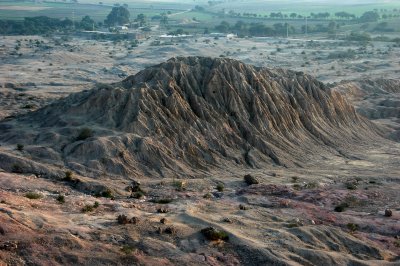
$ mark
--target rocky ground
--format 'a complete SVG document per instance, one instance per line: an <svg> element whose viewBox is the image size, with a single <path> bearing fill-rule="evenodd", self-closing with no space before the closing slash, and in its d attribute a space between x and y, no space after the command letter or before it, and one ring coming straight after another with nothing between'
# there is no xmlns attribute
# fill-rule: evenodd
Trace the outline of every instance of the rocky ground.
<svg viewBox="0 0 400 266"><path fill-rule="evenodd" d="M37 264L95 264L122 265L126 264L151 265L158 263L165 265L267 265L318 265L322 262L332 265L397 265L399 257L399 186L399 172L398 165L399 147L372 150L356 159L327 158L326 162L315 162L320 167L313 169L287 169L278 167L246 171L231 168L232 175L211 172L207 178L180 180L142 178L140 187L145 195L139 199L129 198L130 192L124 191L123 187L131 185L126 180L113 183L109 180L103 182L118 185L109 196L114 198L95 197L77 191L69 181L44 179L31 175L0 173L0 209L1 215L0 260L10 265ZM229 240L208 241L200 231L210 226L227 233ZM243 175L251 173L260 183L248 186L243 180ZM122 214L135 220L126 224L118 224L117 217ZM392 209L392 217L384 217L384 210ZM97 208L82 210L87 206L93 206L96 202L100 203ZM40 195L40 199L30 199L32 192ZM339 205L346 206L342 212L334 211ZM63 194L65 203L56 199ZM72 178L84 178L74 174Z"/></svg>
<svg viewBox="0 0 400 266"><path fill-rule="evenodd" d="M399 169L400 147L398 143L380 138L355 144L337 143L343 147L334 152L327 148L315 155L304 153L304 160L299 159L295 149L286 155L279 154L283 160L303 162L289 167L275 163L255 165L246 167L217 160L213 167L196 169L192 175L188 172L183 175L132 173L126 176L109 175L105 172L88 175L76 168L71 173L63 154L29 144L19 148L12 140L13 136L7 139L2 138L0 157L3 167L0 171L0 264L19 265L31 264L36 265L78 264L91 265L155 265L301 265L398 265L400 257L400 240ZM89 41L74 41L64 47L58 45L53 48L29 47L29 39L42 39L28 36L19 50L23 55L10 55L17 37L2 39L2 58L7 63L0 65L1 100L1 118L9 117L2 121L1 135L10 129L5 125L21 114L27 114L68 94L92 88L95 83L117 82L127 75L177 54L209 53L218 56L226 51L214 47L226 47L227 40L213 40L208 44L200 40L173 46L140 46L129 53L123 46ZM275 52L277 46L290 49L278 40L268 48L254 40L239 40L232 43L230 56L263 62L292 66L297 70L307 71L307 65L299 67L304 46L292 55L296 60L288 60L289 56L275 55L260 57L261 49L270 49L269 53ZM397 47L381 55L376 45L375 61L363 64L365 58L359 53L356 58L363 66L374 65L366 72L372 79L383 74L398 80ZM333 82L363 74L354 70L354 61L343 61L332 67L330 61L310 61L320 78ZM43 130L39 139L25 127L20 133L30 141L55 143L60 140ZM361 97L346 85L337 89L345 93L361 109L366 105L359 99L369 100ZM213 240L201 230L209 227L225 232ZM243 177L248 174L256 178L259 184L245 184ZM22 162L22 169L8 163L11 157L15 162ZM101 134L119 134L118 125L110 131ZM62 134L76 134L64 128L59 123ZM387 132L380 127L370 136ZM45 45L53 46L51 39L43 39ZM141 186L132 186L133 180L140 180ZM73 119L68 121L68 127L77 125ZM133 167L137 166L131 157L126 157ZM116 140L99 137L105 143ZM56 120L48 121L42 118L42 123L52 123ZM379 69L382 60L388 64ZM148 148L155 143L145 142ZM66 115L74 117L70 109ZM88 151L96 154L104 150ZM343 135L350 132L343 128ZM344 108L341 102L336 108ZM343 72L338 75L338 66ZM357 88L366 88L357 83ZM89 164L93 169L98 164ZM310 153L317 151L309 147Z"/></svg>

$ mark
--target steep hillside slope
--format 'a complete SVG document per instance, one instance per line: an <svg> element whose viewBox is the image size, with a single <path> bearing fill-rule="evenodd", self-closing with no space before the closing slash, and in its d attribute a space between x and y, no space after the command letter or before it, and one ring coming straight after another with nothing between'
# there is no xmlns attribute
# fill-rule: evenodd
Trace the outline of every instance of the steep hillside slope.
<svg viewBox="0 0 400 266"><path fill-rule="evenodd" d="M70 168L83 174L94 173L103 173L119 175L193 175L202 173L211 167L223 168L233 164L248 167L259 167L272 164L283 166L304 166L312 162L313 158L322 158L327 155L347 156L347 151L379 138L375 127L365 119L356 114L355 110L338 92L332 91L320 82L303 73L277 69L258 68L230 59L219 59L190 57L186 58L174 58L164 63L148 68L116 84L104 85L88 91L77 93L30 114L0 124L0 141L8 145L25 144L25 152L16 156L31 160ZM2 159L1 167L9 170L14 159ZM20 162L24 167L33 168L32 164Z"/></svg>

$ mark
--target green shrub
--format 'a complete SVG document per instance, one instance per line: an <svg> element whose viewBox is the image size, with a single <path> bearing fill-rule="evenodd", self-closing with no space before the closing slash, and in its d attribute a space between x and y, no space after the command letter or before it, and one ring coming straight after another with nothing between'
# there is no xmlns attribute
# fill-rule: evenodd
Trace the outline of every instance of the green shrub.
<svg viewBox="0 0 400 266"><path fill-rule="evenodd" d="M119 214L121 215L118 215L117 220L118 224L128 224L129 222L129 220L127 216L123 214Z"/></svg>
<svg viewBox="0 0 400 266"><path fill-rule="evenodd" d="M203 197L203 198L208 199L212 199L213 197L214 196L210 193L206 193Z"/></svg>
<svg viewBox="0 0 400 266"><path fill-rule="evenodd" d="M19 174L23 173L23 171L22 166L21 166L18 164L13 164L12 167L11 171L14 173L21 173Z"/></svg>
<svg viewBox="0 0 400 266"><path fill-rule="evenodd" d="M258 179L249 174L248 174L244 176L244 180L247 185L259 184L259 181L257 180Z"/></svg>
<svg viewBox="0 0 400 266"><path fill-rule="evenodd" d="M19 151L23 151L24 147L24 145L22 144L17 144L17 150Z"/></svg>
<svg viewBox="0 0 400 266"><path fill-rule="evenodd" d="M21 107L24 109L31 109L35 107L35 105L31 104L27 104Z"/></svg>
<svg viewBox="0 0 400 266"><path fill-rule="evenodd" d="M334 208L334 211L338 212L342 212L346 210L345 209L349 207L349 204L347 203L342 203L338 205Z"/></svg>
<svg viewBox="0 0 400 266"><path fill-rule="evenodd" d="M244 205L240 204L239 207L240 210L248 210L248 207Z"/></svg>
<svg viewBox="0 0 400 266"><path fill-rule="evenodd" d="M93 131L89 128L82 128L80 131L80 132L76 138L77 141L84 140L93 136Z"/></svg>
<svg viewBox="0 0 400 266"><path fill-rule="evenodd" d="M387 217L392 217L393 215L393 211L390 209L385 209L384 216Z"/></svg>
<svg viewBox="0 0 400 266"><path fill-rule="evenodd" d="M99 205L99 202L96 201L93 205L88 204L83 207L81 211L84 213L91 212L95 210L95 209L99 207L100 203Z"/></svg>
<svg viewBox="0 0 400 266"><path fill-rule="evenodd" d="M167 204L172 202L174 200L170 198L163 198L161 199L155 199L151 200L151 202L159 204Z"/></svg>
<svg viewBox="0 0 400 266"><path fill-rule="evenodd" d="M186 182L184 181L178 180L180 181L173 181L173 185L177 191L182 191L186 189Z"/></svg>
<svg viewBox="0 0 400 266"><path fill-rule="evenodd" d="M107 189L101 192L100 195L100 196L105 198L109 198L113 199L114 198L113 193L113 191L111 189L107 188Z"/></svg>
<svg viewBox="0 0 400 266"><path fill-rule="evenodd" d="M353 232L357 231L359 228L360 227L356 224L352 223L348 223L347 226L348 229Z"/></svg>
<svg viewBox="0 0 400 266"><path fill-rule="evenodd" d="M227 233L223 231L220 231L212 227L209 227L202 229L201 232L206 238L207 239L211 241L222 240L226 241L229 240L229 237Z"/></svg>
<svg viewBox="0 0 400 266"><path fill-rule="evenodd" d="M94 211L94 209L92 205L85 205L82 209L81 211L84 213L90 212Z"/></svg>
<svg viewBox="0 0 400 266"><path fill-rule="evenodd" d="M169 209L167 208L161 207L157 209L157 212L160 213L168 213L169 211Z"/></svg>
<svg viewBox="0 0 400 266"><path fill-rule="evenodd" d="M293 184L293 189L298 190L302 190L303 187L299 184Z"/></svg>
<svg viewBox="0 0 400 266"><path fill-rule="evenodd" d="M161 233L165 233L168 234L173 235L177 233L177 230L172 226L168 226L168 227L164 229Z"/></svg>
<svg viewBox="0 0 400 266"><path fill-rule="evenodd" d="M229 217L225 217L225 219L224 217L222 221L226 223L233 223L233 222Z"/></svg>
<svg viewBox="0 0 400 266"><path fill-rule="evenodd" d="M81 180L77 178L74 178L72 173L71 171L67 171L66 173L65 171L65 177L62 179L65 181L74 184L72 185L76 185L76 184L81 182Z"/></svg>
<svg viewBox="0 0 400 266"><path fill-rule="evenodd" d="M126 245L122 247L121 250L121 251L127 255L130 255L135 249L136 248Z"/></svg>
<svg viewBox="0 0 400 266"><path fill-rule="evenodd" d="M305 185L304 187L308 189L314 189L319 187L319 183L314 181L312 182L310 182L306 184Z"/></svg>
<svg viewBox="0 0 400 266"><path fill-rule="evenodd" d="M64 196L60 194L59 196L58 194L57 201L61 204L65 203L65 197Z"/></svg>
<svg viewBox="0 0 400 266"><path fill-rule="evenodd" d="M139 199L143 197L145 196L143 195L145 195L143 191L139 191L135 192L131 194L131 198Z"/></svg>
<svg viewBox="0 0 400 266"><path fill-rule="evenodd" d="M218 190L216 191L223 192L224 190L224 184L220 183L219 183L216 188Z"/></svg>
<svg viewBox="0 0 400 266"><path fill-rule="evenodd" d="M42 198L42 195L38 193L33 192L29 192L25 194L25 197L29 199L38 199Z"/></svg>
<svg viewBox="0 0 400 266"><path fill-rule="evenodd" d="M357 183L355 182L350 182L346 183L346 188L350 190L356 190L357 188Z"/></svg>
<svg viewBox="0 0 400 266"><path fill-rule="evenodd" d="M71 171L66 171L65 174L64 180L69 182L73 180L72 177L73 175Z"/></svg>

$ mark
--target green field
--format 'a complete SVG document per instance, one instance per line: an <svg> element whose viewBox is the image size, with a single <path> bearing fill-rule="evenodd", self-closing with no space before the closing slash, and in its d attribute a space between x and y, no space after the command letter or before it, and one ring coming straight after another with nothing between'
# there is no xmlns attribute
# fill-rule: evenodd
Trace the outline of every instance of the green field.
<svg viewBox="0 0 400 266"><path fill-rule="evenodd" d="M309 15L312 11L313 13L324 12L329 12L333 14L336 12L344 11L360 16L362 13L376 9L384 9L391 10L400 8L400 1L357 1L351 0L344 2L330 0L318 3L318 1L294 0L284 0L278 1L274 0L270 1L262 1L235 1L216 5L210 8L210 10L216 12L224 9L227 11L231 10L242 13L245 12L254 13L262 15L270 14L272 12L280 12L288 14L294 12L301 15Z"/></svg>
<svg viewBox="0 0 400 266"><path fill-rule="evenodd" d="M396 1L376 3L361 3L350 0L346 2L348 4L334 4L338 1L327 1L320 3L302 0L260 1L233 1L209 7L205 1L201 1L193 2L193 4L168 1L169 2L137 1L128 1L129 5L129 10L134 18L138 13L143 13L150 17L168 11L178 13L193 8L194 4L202 3L207 10L213 13L217 13L224 9L226 11L232 10L236 12L245 13L254 13L261 16L268 15L272 12L281 12L285 14L296 13L303 16L311 13L326 12L333 14L340 11L345 11L359 16L366 11L386 9L390 11L395 8L400 9L400 0ZM101 5L96 1L80 0L80 4L76 4L59 2L44 2L36 4L32 2L0 0L0 19L22 19L23 17L40 16L48 16L58 18L72 17L74 12L76 19L88 15L98 21L103 21L112 8L112 5L108 4ZM171 19L190 19L194 17L201 21L211 22L215 16L209 13L197 12L193 11L171 17ZM3 9L8 6L18 6L14 10L9 8ZM24 7L21 11L18 7ZM32 10L28 10L31 6Z"/></svg>
<svg viewBox="0 0 400 266"><path fill-rule="evenodd" d="M191 12L187 12L180 14L171 16L170 18L173 19L191 19L196 18L197 20L204 21L209 21L214 19L215 15L214 15L210 13L193 11L189 11Z"/></svg>
<svg viewBox="0 0 400 266"><path fill-rule="evenodd" d="M80 20L83 16L88 15L97 21L103 21L111 10L113 6L94 4L77 4L54 2L45 2L36 4L31 2L0 1L0 19L13 19L20 20L25 17L42 16L47 16L55 18L70 18L74 15L77 20ZM142 5L129 6L129 10L133 19L138 14L143 13L150 17L168 11L175 13L180 12L184 9L175 9L179 6L175 5L170 6L165 4L159 5Z"/></svg>
<svg viewBox="0 0 400 266"><path fill-rule="evenodd" d="M301 0L283 0L279 1L273 0L269 1L251 0L246 2L239 0L220 4L210 7L206 1L181 2L173 1L166 2L158 1L134 0L128 2L129 10L131 14L131 18L135 18L138 14L142 13L149 17L166 12L172 13L169 17L169 30L174 30L181 28L189 32L203 32L206 27L212 31L215 27L221 23L221 21L226 21L232 25L241 20L247 23L262 23L271 27L277 23L288 23L296 28L298 32L305 23L304 19L267 19L262 16L267 15L273 12L281 12L285 14L295 13L303 15L309 15L310 13L329 12L333 15L337 11L345 11L359 16L366 11L387 9L386 14L393 13L394 8L398 8L397 14L400 14L400 0L380 3L364 3L359 3L368 0L349 0L344 4L336 4L337 1L327 0L322 3L321 2ZM100 5L96 0L79 0L79 4L75 4L62 2L48 2L36 3L25 1L20 1L0 0L0 19L11 19L20 20L25 17L42 16L47 16L57 18L71 18L75 16L75 21L79 21L83 16L88 15L98 22L102 22L111 10L113 6L109 4ZM225 7L225 12L232 10L242 13L255 13L263 17L233 17L228 15L222 16L218 12ZM354 22L344 22L350 25L342 25L340 32L355 31L359 31L362 24L354 24ZM389 27L399 31L400 18L387 20ZM310 19L307 23L311 26L317 24L322 24L327 25L330 20L314 20ZM197 4L202 4L207 11L201 12L195 10L189 11ZM370 23L368 30L372 30L380 21L376 23Z"/></svg>

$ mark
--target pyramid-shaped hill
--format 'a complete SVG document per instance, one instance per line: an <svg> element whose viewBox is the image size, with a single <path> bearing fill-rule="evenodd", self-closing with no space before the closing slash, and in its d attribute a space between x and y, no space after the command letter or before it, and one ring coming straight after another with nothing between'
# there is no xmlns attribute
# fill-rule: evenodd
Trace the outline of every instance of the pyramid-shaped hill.
<svg viewBox="0 0 400 266"><path fill-rule="evenodd" d="M93 89L73 94L37 111L10 121L0 123L0 142L10 144L23 143L30 159L46 163L52 163L84 173L104 173L120 175L192 175L214 167L223 169L232 165L243 167L263 167L268 165L295 166L305 166L315 159L328 155L345 155L347 150L361 146L378 138L377 129L367 120L357 114L352 106L337 92L329 90L325 85L312 77L299 72L277 69L258 68L235 60L220 58L189 57L185 58L173 58L166 62L146 69L116 84L100 85ZM91 129L84 137L79 136L83 128ZM5 169L9 166L0 165Z"/></svg>

